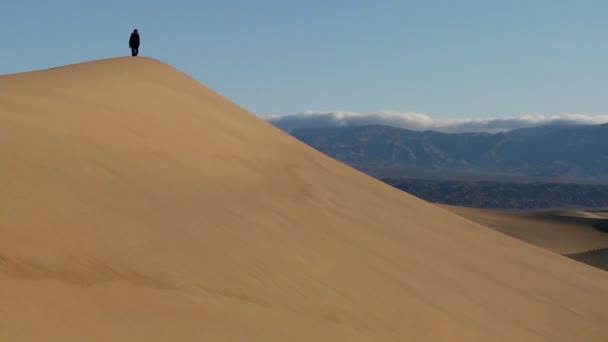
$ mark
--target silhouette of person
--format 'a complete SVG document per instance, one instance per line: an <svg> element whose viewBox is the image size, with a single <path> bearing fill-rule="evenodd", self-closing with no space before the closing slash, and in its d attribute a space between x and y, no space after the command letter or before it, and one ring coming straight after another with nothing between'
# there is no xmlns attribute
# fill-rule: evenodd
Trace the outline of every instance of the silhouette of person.
<svg viewBox="0 0 608 342"><path fill-rule="evenodd" d="M131 35L129 41L129 47L131 48L132 52L132 56L137 56L139 52L140 38L139 34L137 29L135 29Z"/></svg>

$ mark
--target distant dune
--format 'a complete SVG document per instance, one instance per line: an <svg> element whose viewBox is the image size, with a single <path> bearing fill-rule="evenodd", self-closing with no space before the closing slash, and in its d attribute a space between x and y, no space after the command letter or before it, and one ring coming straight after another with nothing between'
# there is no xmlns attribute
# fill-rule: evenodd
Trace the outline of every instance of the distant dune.
<svg viewBox="0 0 608 342"><path fill-rule="evenodd" d="M603 248L599 249L595 249L587 251L588 252L569 254L565 255L573 259L593 266L604 270L608 272L608 248Z"/></svg>
<svg viewBox="0 0 608 342"><path fill-rule="evenodd" d="M562 211L558 211L546 213L546 214L555 216L570 217L584 218L593 219L597 219L602 218L601 216L590 212L581 211L573 210L564 210Z"/></svg>
<svg viewBox="0 0 608 342"><path fill-rule="evenodd" d="M539 341L605 341L608 337L608 273L511 238L372 179L308 147L178 71L158 61L142 58L119 58L42 71L0 77L0 341Z"/></svg>
<svg viewBox="0 0 608 342"><path fill-rule="evenodd" d="M564 255L600 268L608 270L608 220L603 213L596 213L577 211L515 212L469 208L455 206L439 205L441 207L474 221L513 237Z"/></svg>

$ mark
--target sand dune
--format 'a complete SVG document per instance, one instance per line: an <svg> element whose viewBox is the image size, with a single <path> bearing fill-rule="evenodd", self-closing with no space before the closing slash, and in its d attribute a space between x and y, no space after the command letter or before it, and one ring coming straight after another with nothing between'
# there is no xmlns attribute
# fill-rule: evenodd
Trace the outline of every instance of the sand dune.
<svg viewBox="0 0 608 342"><path fill-rule="evenodd" d="M597 249L593 249L586 252L578 253L567 254L565 255L573 259L604 270L608 272L608 248L601 248Z"/></svg>
<svg viewBox="0 0 608 342"><path fill-rule="evenodd" d="M602 216L594 213L582 211L570 210L564 210L562 211L557 211L544 213L545 215L554 216L570 217L585 218L595 219L602 218Z"/></svg>
<svg viewBox="0 0 608 342"><path fill-rule="evenodd" d="M601 248L608 248L608 233L602 232L608 228L608 220L596 214L592 213L577 211L517 212L471 208L443 205L438 205L441 207L471 220L508 235L547 249L560 254L573 254Z"/></svg>
<svg viewBox="0 0 608 342"><path fill-rule="evenodd" d="M431 340L460 341L517 340L605 341L608 335L608 273L508 237L376 181L305 146L173 68L146 58L126 58L93 62L50 70L0 77L0 341L394 341Z"/></svg>
<svg viewBox="0 0 608 342"><path fill-rule="evenodd" d="M608 271L608 219L604 213L595 213L579 211L528 212L523 213L460 207L456 206L440 205L441 207L500 232L516 238L547 249L595 267Z"/></svg>
<svg viewBox="0 0 608 342"><path fill-rule="evenodd" d="M593 212L593 214L602 218L608 218L608 213L606 212Z"/></svg>

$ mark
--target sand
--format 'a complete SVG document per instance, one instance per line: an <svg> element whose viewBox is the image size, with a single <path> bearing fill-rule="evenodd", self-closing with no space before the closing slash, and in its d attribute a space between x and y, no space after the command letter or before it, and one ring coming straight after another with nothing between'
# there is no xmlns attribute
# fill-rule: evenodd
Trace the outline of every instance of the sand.
<svg viewBox="0 0 608 342"><path fill-rule="evenodd" d="M608 228L608 220L594 213L578 211L560 211L518 212L472 208L444 205L438 205L441 207L500 232L560 254L573 254L601 248L608 248L608 234L602 230Z"/></svg>
<svg viewBox="0 0 608 342"><path fill-rule="evenodd" d="M292 138L180 72L160 62L140 57L104 60L44 71L0 77L0 341L499 341L606 341L608 334L608 273L512 238L385 185L315 151Z"/></svg>
<svg viewBox="0 0 608 342"><path fill-rule="evenodd" d="M566 256L573 259L606 271L608 271L608 248L602 248L590 250L586 252L580 253L566 254Z"/></svg>
<svg viewBox="0 0 608 342"><path fill-rule="evenodd" d="M437 205L440 207L505 234L598 268L608 271L608 219L602 212L589 212L569 210L560 211L517 212L511 211L482 209L443 205Z"/></svg>

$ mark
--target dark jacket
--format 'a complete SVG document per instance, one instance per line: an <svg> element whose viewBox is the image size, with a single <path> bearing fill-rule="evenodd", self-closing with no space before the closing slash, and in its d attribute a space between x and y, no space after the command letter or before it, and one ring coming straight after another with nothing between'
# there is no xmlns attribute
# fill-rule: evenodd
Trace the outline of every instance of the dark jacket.
<svg viewBox="0 0 608 342"><path fill-rule="evenodd" d="M132 48L138 48L140 44L140 38L138 33L137 32L133 32L130 37L129 42L129 47Z"/></svg>

